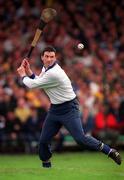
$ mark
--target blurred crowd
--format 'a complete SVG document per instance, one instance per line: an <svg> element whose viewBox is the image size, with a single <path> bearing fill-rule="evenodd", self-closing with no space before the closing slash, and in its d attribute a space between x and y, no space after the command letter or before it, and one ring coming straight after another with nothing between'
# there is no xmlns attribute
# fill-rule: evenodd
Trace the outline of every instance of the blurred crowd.
<svg viewBox="0 0 124 180"><path fill-rule="evenodd" d="M30 62L33 71L38 75L41 71L43 65L40 56L41 50L48 45L53 45L57 50L57 57L58 61L70 78L80 104L82 123L87 134L92 134L102 140L109 140L115 144L115 140L118 140L119 136L124 134L124 30L124 0L119 1L115 0L111 1L107 0L77 0L73 1L41 0L0 0L0 85L0 137L1 149L6 147L11 150L11 146L17 148L17 144L19 145L19 149L24 146L27 152L31 150L31 146L35 146L37 144L45 117L50 105L49 100L42 90L29 90L22 84L22 80L18 76L16 71L28 51L39 21L41 10L47 7L52 7L56 9L58 13L58 15L54 21L47 25L39 42L33 52ZM64 133L68 134L62 129L55 139L62 142ZM80 51L77 47L78 43L84 43L84 49Z"/></svg>

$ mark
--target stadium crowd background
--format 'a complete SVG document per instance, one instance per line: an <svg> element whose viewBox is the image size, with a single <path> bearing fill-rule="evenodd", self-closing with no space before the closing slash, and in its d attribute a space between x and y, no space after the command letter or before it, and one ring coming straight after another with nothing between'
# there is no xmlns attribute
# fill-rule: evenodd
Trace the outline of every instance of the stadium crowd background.
<svg viewBox="0 0 124 180"><path fill-rule="evenodd" d="M30 90L25 88L17 74L16 70L25 56L29 48L39 21L41 10L47 7L52 7L56 9L58 13L56 20L52 22L46 27L42 37L34 51L30 61L32 69L36 74L40 73L42 66L40 58L41 49L48 45L53 45L57 50L57 56L60 64L69 76L72 81L73 86L79 100L82 119L82 123L86 133L92 134L97 137L111 144L117 145L120 143L119 139L121 139L122 146L124 143L123 134L124 136L124 20L124 1L94 0L57 1L48 0L44 1L36 0L15 0L11 1L7 0L1 0L0 3L0 86L0 151L2 152L9 151L10 152L14 150L18 151L25 146L27 152L31 152L32 146L35 146L38 141L43 122L50 105L49 101L45 94L40 90ZM55 138L58 142L57 148L60 148L64 137L67 133L63 128ZM83 50L78 50L77 47L78 42L82 42L85 47Z"/></svg>

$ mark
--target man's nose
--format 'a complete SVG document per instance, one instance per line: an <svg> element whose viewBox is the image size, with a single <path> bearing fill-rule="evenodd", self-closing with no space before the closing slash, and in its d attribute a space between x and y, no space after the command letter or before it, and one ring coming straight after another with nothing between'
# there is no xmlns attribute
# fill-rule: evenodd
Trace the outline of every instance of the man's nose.
<svg viewBox="0 0 124 180"><path fill-rule="evenodd" d="M52 58L48 57L48 61L52 60L50 59Z"/></svg>

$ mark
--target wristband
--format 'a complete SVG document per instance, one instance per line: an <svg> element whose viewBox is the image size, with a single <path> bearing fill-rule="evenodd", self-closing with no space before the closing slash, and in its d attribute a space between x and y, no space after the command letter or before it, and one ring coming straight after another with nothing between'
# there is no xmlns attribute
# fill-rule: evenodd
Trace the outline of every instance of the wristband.
<svg viewBox="0 0 124 180"><path fill-rule="evenodd" d="M35 74L34 73L30 76L29 77L29 78L34 79L35 78Z"/></svg>
<svg viewBox="0 0 124 180"><path fill-rule="evenodd" d="M22 78L22 82L24 78L28 76L23 76Z"/></svg>

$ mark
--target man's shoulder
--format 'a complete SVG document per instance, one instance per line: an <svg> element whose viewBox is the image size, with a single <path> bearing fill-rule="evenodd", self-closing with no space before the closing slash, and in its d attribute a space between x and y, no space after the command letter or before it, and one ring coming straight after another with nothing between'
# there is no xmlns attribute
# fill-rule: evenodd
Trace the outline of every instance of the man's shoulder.
<svg viewBox="0 0 124 180"><path fill-rule="evenodd" d="M57 73L61 71L62 71L62 69L59 64L56 64L53 68L49 69L48 72L53 73Z"/></svg>

